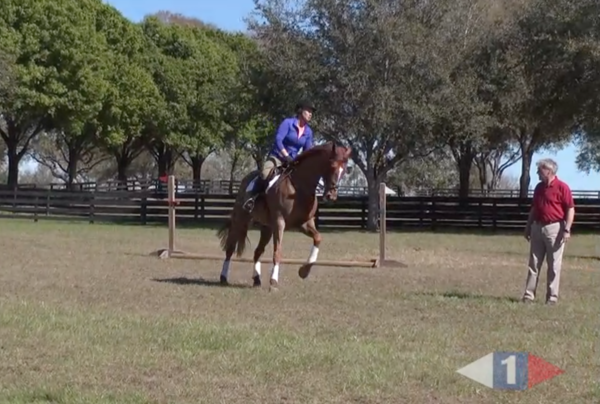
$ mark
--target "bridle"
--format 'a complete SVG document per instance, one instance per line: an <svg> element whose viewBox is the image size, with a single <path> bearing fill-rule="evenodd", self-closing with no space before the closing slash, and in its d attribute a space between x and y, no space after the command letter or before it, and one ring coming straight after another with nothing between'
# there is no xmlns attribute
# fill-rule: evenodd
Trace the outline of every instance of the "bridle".
<svg viewBox="0 0 600 404"><path fill-rule="evenodd" d="M338 186L343 170L342 166L338 166L338 174L337 181L333 184L330 177L329 182L330 184L325 188L330 191L338 192ZM330 163L338 162L338 160L334 159L330 159Z"/></svg>
<svg viewBox="0 0 600 404"><path fill-rule="evenodd" d="M278 185L287 177L295 188L295 186L291 177L292 172L299 162L295 161L286 166L281 173L276 185ZM326 186L327 191L333 191L337 193L338 189L338 183L337 181L334 185L332 182L330 177ZM334 157L329 159L329 163L331 164L339 161ZM342 171L342 167L340 165L338 176L338 181L341 176Z"/></svg>

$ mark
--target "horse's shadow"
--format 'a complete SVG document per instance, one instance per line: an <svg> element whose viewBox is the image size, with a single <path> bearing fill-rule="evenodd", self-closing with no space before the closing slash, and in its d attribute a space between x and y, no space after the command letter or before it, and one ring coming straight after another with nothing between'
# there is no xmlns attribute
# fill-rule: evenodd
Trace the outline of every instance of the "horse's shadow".
<svg viewBox="0 0 600 404"><path fill-rule="evenodd" d="M190 285L196 286L211 287L218 287L240 289L247 289L252 287L252 285L246 284L234 284L230 283L226 284L221 284L219 280L213 280L201 278L175 277L171 278L152 278L151 280L155 282L166 283L185 286Z"/></svg>
<svg viewBox="0 0 600 404"><path fill-rule="evenodd" d="M467 300L484 301L503 301L513 303L519 303L520 299L510 296L499 296L489 295L475 294L466 292L452 291L447 292L417 292L416 295L432 297L439 297L451 299Z"/></svg>

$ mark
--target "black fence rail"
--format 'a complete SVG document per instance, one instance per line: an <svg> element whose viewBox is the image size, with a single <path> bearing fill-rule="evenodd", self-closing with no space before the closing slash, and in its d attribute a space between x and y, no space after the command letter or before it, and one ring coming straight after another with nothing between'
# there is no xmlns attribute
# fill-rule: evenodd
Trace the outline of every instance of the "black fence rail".
<svg viewBox="0 0 600 404"><path fill-rule="evenodd" d="M87 182L75 183L69 186L64 183L34 184L20 184L19 189L31 189L59 191L86 192L111 192L118 191L141 192L166 192L167 186L166 177L152 179L138 180L128 180L123 183L113 180L98 182ZM189 179L176 179L176 186L177 192L191 195L197 193L207 195L230 195L239 192L240 181L207 179L196 181ZM405 192L394 186L388 185L389 190L393 192L393 196L416 197L458 197L458 189L421 189ZM503 189L485 190L473 188L469 192L469 197L512 198L519 198L519 189ZM338 189L339 195L364 197L368 195L368 187L343 184ZM600 199L600 190L572 190L573 196L578 199ZM528 197L533 197L533 190L528 190ZM7 189L6 185L0 184L0 190Z"/></svg>
<svg viewBox="0 0 600 404"><path fill-rule="evenodd" d="M168 223L168 206L164 192L138 191L112 191L96 192L90 191L76 192L65 190L39 189L20 189L16 190L0 190L0 218L29 218L33 220L55 219L84 220L90 222L114 222L144 224ZM415 228L430 229L457 228L519 229L525 225L531 202L530 198L476 197L465 199L454 197L407 197L387 196L387 225L388 229ZM177 223L202 226L219 224L227 219L234 205L235 197L231 195L219 195L182 192L178 194ZM336 203L320 204L317 214L317 224L318 228L363 229L367 228L368 210L368 201L366 197L356 196L341 196ZM600 230L600 199L577 198L575 228L589 230Z"/></svg>

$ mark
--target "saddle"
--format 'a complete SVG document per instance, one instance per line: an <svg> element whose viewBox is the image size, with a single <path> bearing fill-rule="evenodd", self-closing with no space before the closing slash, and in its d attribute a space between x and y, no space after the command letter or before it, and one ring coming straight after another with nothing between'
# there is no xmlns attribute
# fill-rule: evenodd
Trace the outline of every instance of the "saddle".
<svg viewBox="0 0 600 404"><path fill-rule="evenodd" d="M280 181L283 174L290 172L294 164L285 164L285 163L279 167L275 166L265 180L268 185L264 188L270 188L276 185ZM260 173L257 173L252 182L252 189L255 189L256 185L259 180ZM276 182L272 182L275 178Z"/></svg>

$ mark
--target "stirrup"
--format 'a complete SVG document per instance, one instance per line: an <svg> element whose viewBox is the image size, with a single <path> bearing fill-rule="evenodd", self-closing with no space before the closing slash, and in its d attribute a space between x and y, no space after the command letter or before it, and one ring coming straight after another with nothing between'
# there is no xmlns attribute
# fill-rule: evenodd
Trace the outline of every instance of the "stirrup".
<svg viewBox="0 0 600 404"><path fill-rule="evenodd" d="M253 210L255 203L255 197L251 197L245 201L242 207L247 211L250 212Z"/></svg>

